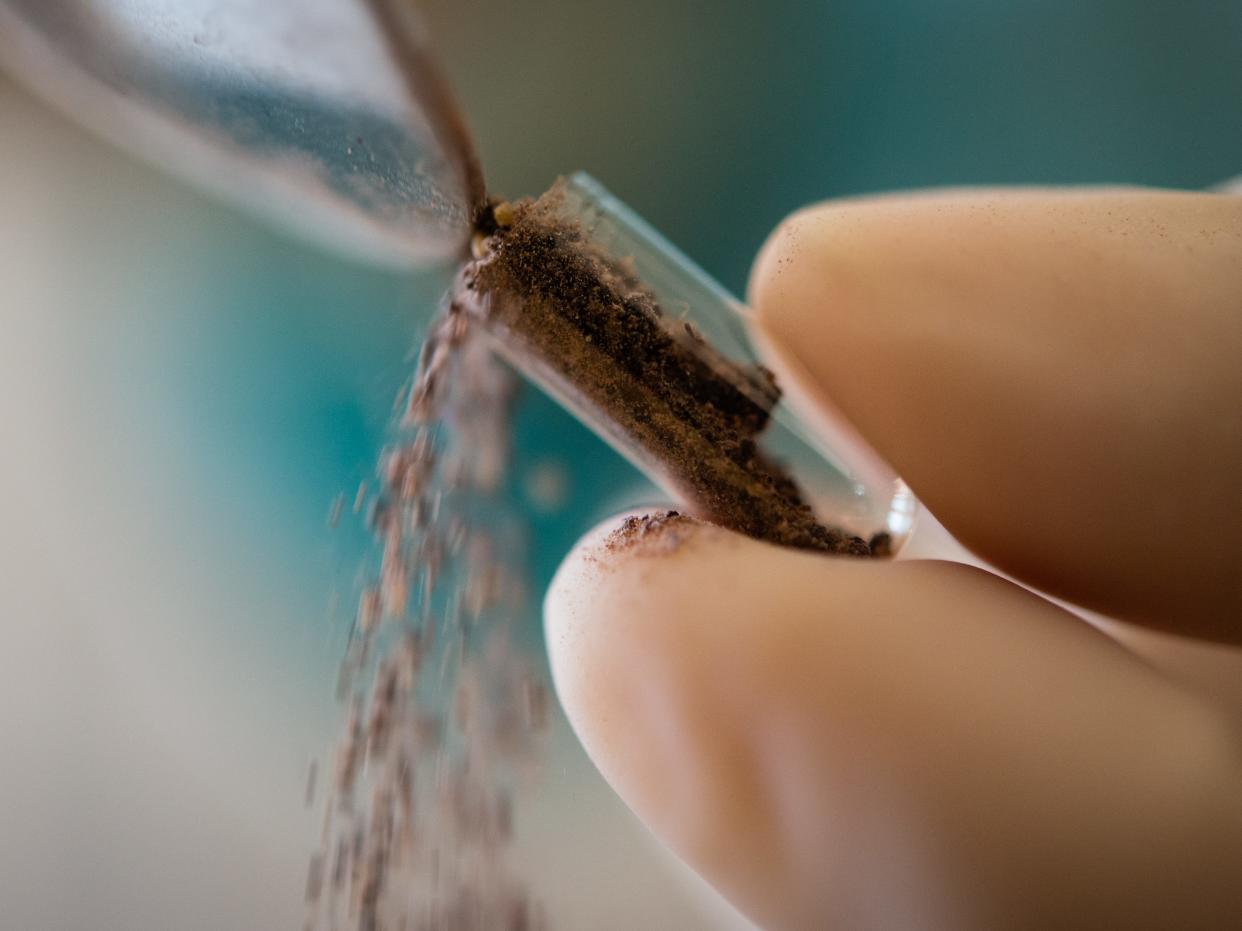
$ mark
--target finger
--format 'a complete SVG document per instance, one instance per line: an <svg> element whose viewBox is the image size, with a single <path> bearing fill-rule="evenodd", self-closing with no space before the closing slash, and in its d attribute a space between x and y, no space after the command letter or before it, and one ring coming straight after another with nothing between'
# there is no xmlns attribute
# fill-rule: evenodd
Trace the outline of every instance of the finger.
<svg viewBox="0 0 1242 931"><path fill-rule="evenodd" d="M1201 927L1242 910L1235 865L1242 860L1242 806L1236 748L1217 718L1108 639L1042 600L989 574L953 563L845 561L781 549L702 525L677 520L662 530L585 543L563 565L544 606L556 689L578 735L601 772L650 829L752 918L769 928L869 927Z"/></svg>
<svg viewBox="0 0 1242 931"><path fill-rule="evenodd" d="M1049 191L966 191L830 203L798 213L782 225L762 251L751 277L751 299L780 375L799 395L840 408L960 541L1000 568L1051 593L1116 616L1214 638L1242 640L1242 585L1232 531L1242 516L1242 197L1135 190Z"/></svg>

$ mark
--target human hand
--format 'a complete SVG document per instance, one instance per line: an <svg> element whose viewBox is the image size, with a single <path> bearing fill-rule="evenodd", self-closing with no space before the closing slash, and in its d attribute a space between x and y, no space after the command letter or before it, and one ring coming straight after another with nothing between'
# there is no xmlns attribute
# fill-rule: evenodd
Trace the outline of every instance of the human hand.
<svg viewBox="0 0 1242 931"><path fill-rule="evenodd" d="M650 829L753 920L768 928L1228 927L1242 916L1242 714L1223 700L1029 590L979 568L938 560L855 561L785 550L700 524L677 522L632 547L588 537L563 564L544 607L556 689L579 737L601 772ZM771 364L794 399L812 407L830 397L961 542L993 566L1035 588L1119 619L1174 634L1167 642L1242 642L1242 577L1235 534L1242 523L1242 197L1120 189L950 192L831 203L798 213L779 228L757 259L749 293Z"/></svg>

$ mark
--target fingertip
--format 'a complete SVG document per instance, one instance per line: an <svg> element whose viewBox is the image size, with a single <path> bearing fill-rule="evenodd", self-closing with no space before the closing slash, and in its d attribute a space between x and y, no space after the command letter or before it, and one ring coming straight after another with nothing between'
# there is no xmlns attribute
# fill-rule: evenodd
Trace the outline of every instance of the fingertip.
<svg viewBox="0 0 1242 931"><path fill-rule="evenodd" d="M1237 246L1242 220L1236 197L1138 190L985 190L980 188L840 201L804 209L781 223L760 252L748 287L759 343L795 407L811 425L845 423L900 474L957 539L995 566L1045 591L1104 613L1183 633L1237 641L1242 588L1228 547L1165 542L1153 528L1175 528L1190 536L1242 513L1236 473L1242 454L1236 357L1242 338L1235 302L1240 281Z"/></svg>
<svg viewBox="0 0 1242 931"><path fill-rule="evenodd" d="M693 796L703 781L694 775L696 756L690 735L705 732L688 723L703 677L697 596L720 553L744 542L727 531L678 515L662 513L609 520L586 535L561 564L545 601L545 632L555 689L568 718L588 755L626 802L666 837L674 834L682 849L699 847L695 832L710 820L697 817Z"/></svg>
<svg viewBox="0 0 1242 931"><path fill-rule="evenodd" d="M650 512L632 512L610 518L586 533L561 563L549 587L544 604L545 632L554 670L571 668L585 627L596 633L605 633L651 615L649 609L637 610L637 602L648 602L652 574L661 575L671 557L687 547L701 533L724 532L673 510ZM659 562L651 561L654 556L666 557Z"/></svg>
<svg viewBox="0 0 1242 931"><path fill-rule="evenodd" d="M630 702L622 697L634 681L665 672L660 666L679 662L688 626L687 581L696 577L698 564L711 561L711 552L732 542L734 535L671 510L646 514L629 514L604 522L585 535L560 565L544 601L545 633L555 684L569 717L590 751L595 730L611 716L608 707L627 707Z"/></svg>
<svg viewBox="0 0 1242 931"><path fill-rule="evenodd" d="M831 326L829 316L840 304L833 293L834 282L830 244L823 241L836 221L839 212L833 204L827 203L801 209L785 217L771 233L758 252L748 280L747 296L756 324L777 347L795 344L806 322L801 311L809 302L819 311L811 322L814 328ZM805 268L808 264L815 269L812 293L807 294Z"/></svg>
<svg viewBox="0 0 1242 931"><path fill-rule="evenodd" d="M609 525L590 533L563 564L545 605L548 640L558 695L579 738L604 777L649 828L746 913L764 925L810 926L829 913L852 925L905 924L951 875L956 895L995 900L1000 915L1031 892L1028 877L1053 868L1078 876L1078 867L1058 861L1083 820L1106 810L1113 823L1140 826L1144 838L1164 827L1144 806L1147 790L1118 795L1116 785L1165 787L1170 766L1202 755L1203 709L1104 636L1039 598L980 570L952 563L848 560L780 548L686 519ZM1024 837L1023 858L1012 870L1005 866L1011 836ZM1067 766L1082 774L1080 793L1061 792ZM894 881L881 896L870 881L881 874ZM999 812L1009 834L994 830Z"/></svg>

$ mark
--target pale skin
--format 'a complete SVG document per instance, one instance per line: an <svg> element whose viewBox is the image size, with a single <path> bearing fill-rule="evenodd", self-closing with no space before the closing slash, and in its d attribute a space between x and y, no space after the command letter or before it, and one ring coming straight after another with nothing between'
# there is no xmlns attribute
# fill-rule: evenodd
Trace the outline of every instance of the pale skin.
<svg viewBox="0 0 1242 931"><path fill-rule="evenodd" d="M1242 197L1129 189L942 192L830 203L803 210L780 225L758 256L748 293L771 365L804 405L835 403L963 545L1027 586L1129 623L1102 631L1036 593L979 568L930 559L866 563L785 550L706 526L691 528L672 551L608 550L593 533L564 562L544 609L556 691L598 769L649 828L744 913L764 928L1225 928L1242 921L1242 706L1228 699L1242 672ZM1216 681L1179 659L1190 654L1215 664Z"/></svg>

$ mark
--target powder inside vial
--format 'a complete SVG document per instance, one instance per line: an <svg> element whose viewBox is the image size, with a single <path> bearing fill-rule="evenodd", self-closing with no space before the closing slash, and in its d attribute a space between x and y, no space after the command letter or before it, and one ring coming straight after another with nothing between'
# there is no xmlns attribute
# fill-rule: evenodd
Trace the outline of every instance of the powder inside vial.
<svg viewBox="0 0 1242 931"><path fill-rule="evenodd" d="M772 373L763 367L737 365L716 352L689 322L673 320L625 262L607 254L566 210L564 186L558 183L543 198L504 205L506 225L494 222L490 236L476 244L476 259L462 271L453 295L453 310L480 322L509 357L659 475L696 517L777 544L847 555L871 555L867 541L820 522L785 469L761 450L758 440L780 395Z"/></svg>

